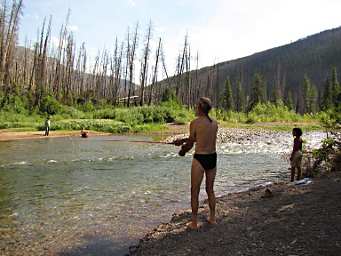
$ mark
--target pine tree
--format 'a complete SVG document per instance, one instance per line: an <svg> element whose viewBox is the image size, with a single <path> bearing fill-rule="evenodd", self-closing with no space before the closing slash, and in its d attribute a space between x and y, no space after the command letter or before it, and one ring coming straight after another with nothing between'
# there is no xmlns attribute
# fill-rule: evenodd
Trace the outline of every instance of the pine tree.
<svg viewBox="0 0 341 256"><path fill-rule="evenodd" d="M313 84L312 83L310 88L309 95L309 99L311 108L311 112L314 113L318 111L317 101L318 97L318 92L316 86Z"/></svg>
<svg viewBox="0 0 341 256"><path fill-rule="evenodd" d="M232 91L231 83L230 78L227 78L226 82L225 83L224 102L224 108L228 111L233 111L234 109L234 105Z"/></svg>
<svg viewBox="0 0 341 256"><path fill-rule="evenodd" d="M245 105L244 98L244 94L242 89L242 85L240 81L237 82L236 91L236 98L235 96L236 100L235 105L236 111L241 112L245 111L244 110L244 103Z"/></svg>
<svg viewBox="0 0 341 256"><path fill-rule="evenodd" d="M333 103L333 97L332 86L331 82L329 78L327 78L325 82L323 95L322 102L322 109L325 110L326 110L332 107Z"/></svg>
<svg viewBox="0 0 341 256"><path fill-rule="evenodd" d="M336 68L334 67L332 70L332 77L331 81L332 93L332 102L335 106L337 102L337 97L341 91L340 85L338 81L338 77Z"/></svg>
<svg viewBox="0 0 341 256"><path fill-rule="evenodd" d="M303 97L304 103L303 105L304 113L311 113L315 112L317 107L316 105L317 95L317 91L315 86L311 84L311 82L307 75L304 76L303 89Z"/></svg>
<svg viewBox="0 0 341 256"><path fill-rule="evenodd" d="M248 108L249 112L255 106L259 103L265 102L265 84L262 77L259 73L257 73L254 75L254 79L251 91L250 102Z"/></svg>
<svg viewBox="0 0 341 256"><path fill-rule="evenodd" d="M291 90L288 90L287 97L285 102L287 107L291 110L294 110L294 104L292 92Z"/></svg>
<svg viewBox="0 0 341 256"><path fill-rule="evenodd" d="M282 101L279 88L275 85L274 86L272 89L272 93L271 102L275 104L279 104L279 105L283 103L283 101Z"/></svg>
<svg viewBox="0 0 341 256"><path fill-rule="evenodd" d="M302 92L304 104L303 105L303 113L311 112L311 107L308 95L309 95L310 87L311 86L310 81L307 75L304 76L303 87L303 94Z"/></svg>

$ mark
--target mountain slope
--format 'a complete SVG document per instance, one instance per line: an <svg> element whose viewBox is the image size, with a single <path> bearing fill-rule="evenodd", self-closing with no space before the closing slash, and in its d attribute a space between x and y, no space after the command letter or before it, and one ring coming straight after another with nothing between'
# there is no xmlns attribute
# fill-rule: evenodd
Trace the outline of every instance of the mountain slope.
<svg viewBox="0 0 341 256"><path fill-rule="evenodd" d="M260 73L265 78L269 96L275 84L280 89L282 96L285 96L290 89L293 93L295 100L299 97L299 89L303 82L304 75L306 74L316 86L320 92L323 91L324 84L326 79L330 75L332 67L336 67L339 72L341 72L341 27L329 30L312 35L289 44L264 51L245 57L220 63L215 66L207 67L201 69L197 71L192 71L192 77L196 77L196 72L198 77L193 84L200 87L198 95L207 95L205 88L209 82L214 91L210 95L216 102L224 87L225 81L230 76L234 90L238 80L240 80L247 94L249 94L253 79L255 73Z"/></svg>

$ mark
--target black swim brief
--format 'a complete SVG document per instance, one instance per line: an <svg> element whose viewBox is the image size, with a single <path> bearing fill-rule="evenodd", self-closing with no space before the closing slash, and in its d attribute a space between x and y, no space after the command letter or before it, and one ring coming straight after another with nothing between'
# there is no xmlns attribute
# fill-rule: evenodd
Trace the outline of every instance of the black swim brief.
<svg viewBox="0 0 341 256"><path fill-rule="evenodd" d="M215 153L211 154L194 154L194 159L198 160L200 164L201 164L205 171L207 171L215 168L217 163L217 154Z"/></svg>

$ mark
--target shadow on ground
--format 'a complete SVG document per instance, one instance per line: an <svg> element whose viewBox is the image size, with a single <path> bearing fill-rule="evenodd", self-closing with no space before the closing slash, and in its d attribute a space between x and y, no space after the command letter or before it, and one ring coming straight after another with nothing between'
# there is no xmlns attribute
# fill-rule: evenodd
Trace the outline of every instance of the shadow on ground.
<svg viewBox="0 0 341 256"><path fill-rule="evenodd" d="M128 247L121 242L112 240L112 238L108 236L94 235L87 235L83 237L84 243L79 246L72 248L64 249L58 252L56 255L61 256L117 256L128 255Z"/></svg>

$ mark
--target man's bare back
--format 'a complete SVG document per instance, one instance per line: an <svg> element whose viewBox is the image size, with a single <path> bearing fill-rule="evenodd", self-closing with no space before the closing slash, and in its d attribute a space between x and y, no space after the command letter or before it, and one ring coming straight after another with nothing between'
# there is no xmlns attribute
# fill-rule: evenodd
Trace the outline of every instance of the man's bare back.
<svg viewBox="0 0 341 256"><path fill-rule="evenodd" d="M207 117L203 116L199 116L199 117L192 121L190 125L190 137L189 139L194 142L195 142L195 153L198 154L211 154L216 152L216 141L218 126L216 121L214 120L210 121Z"/></svg>

